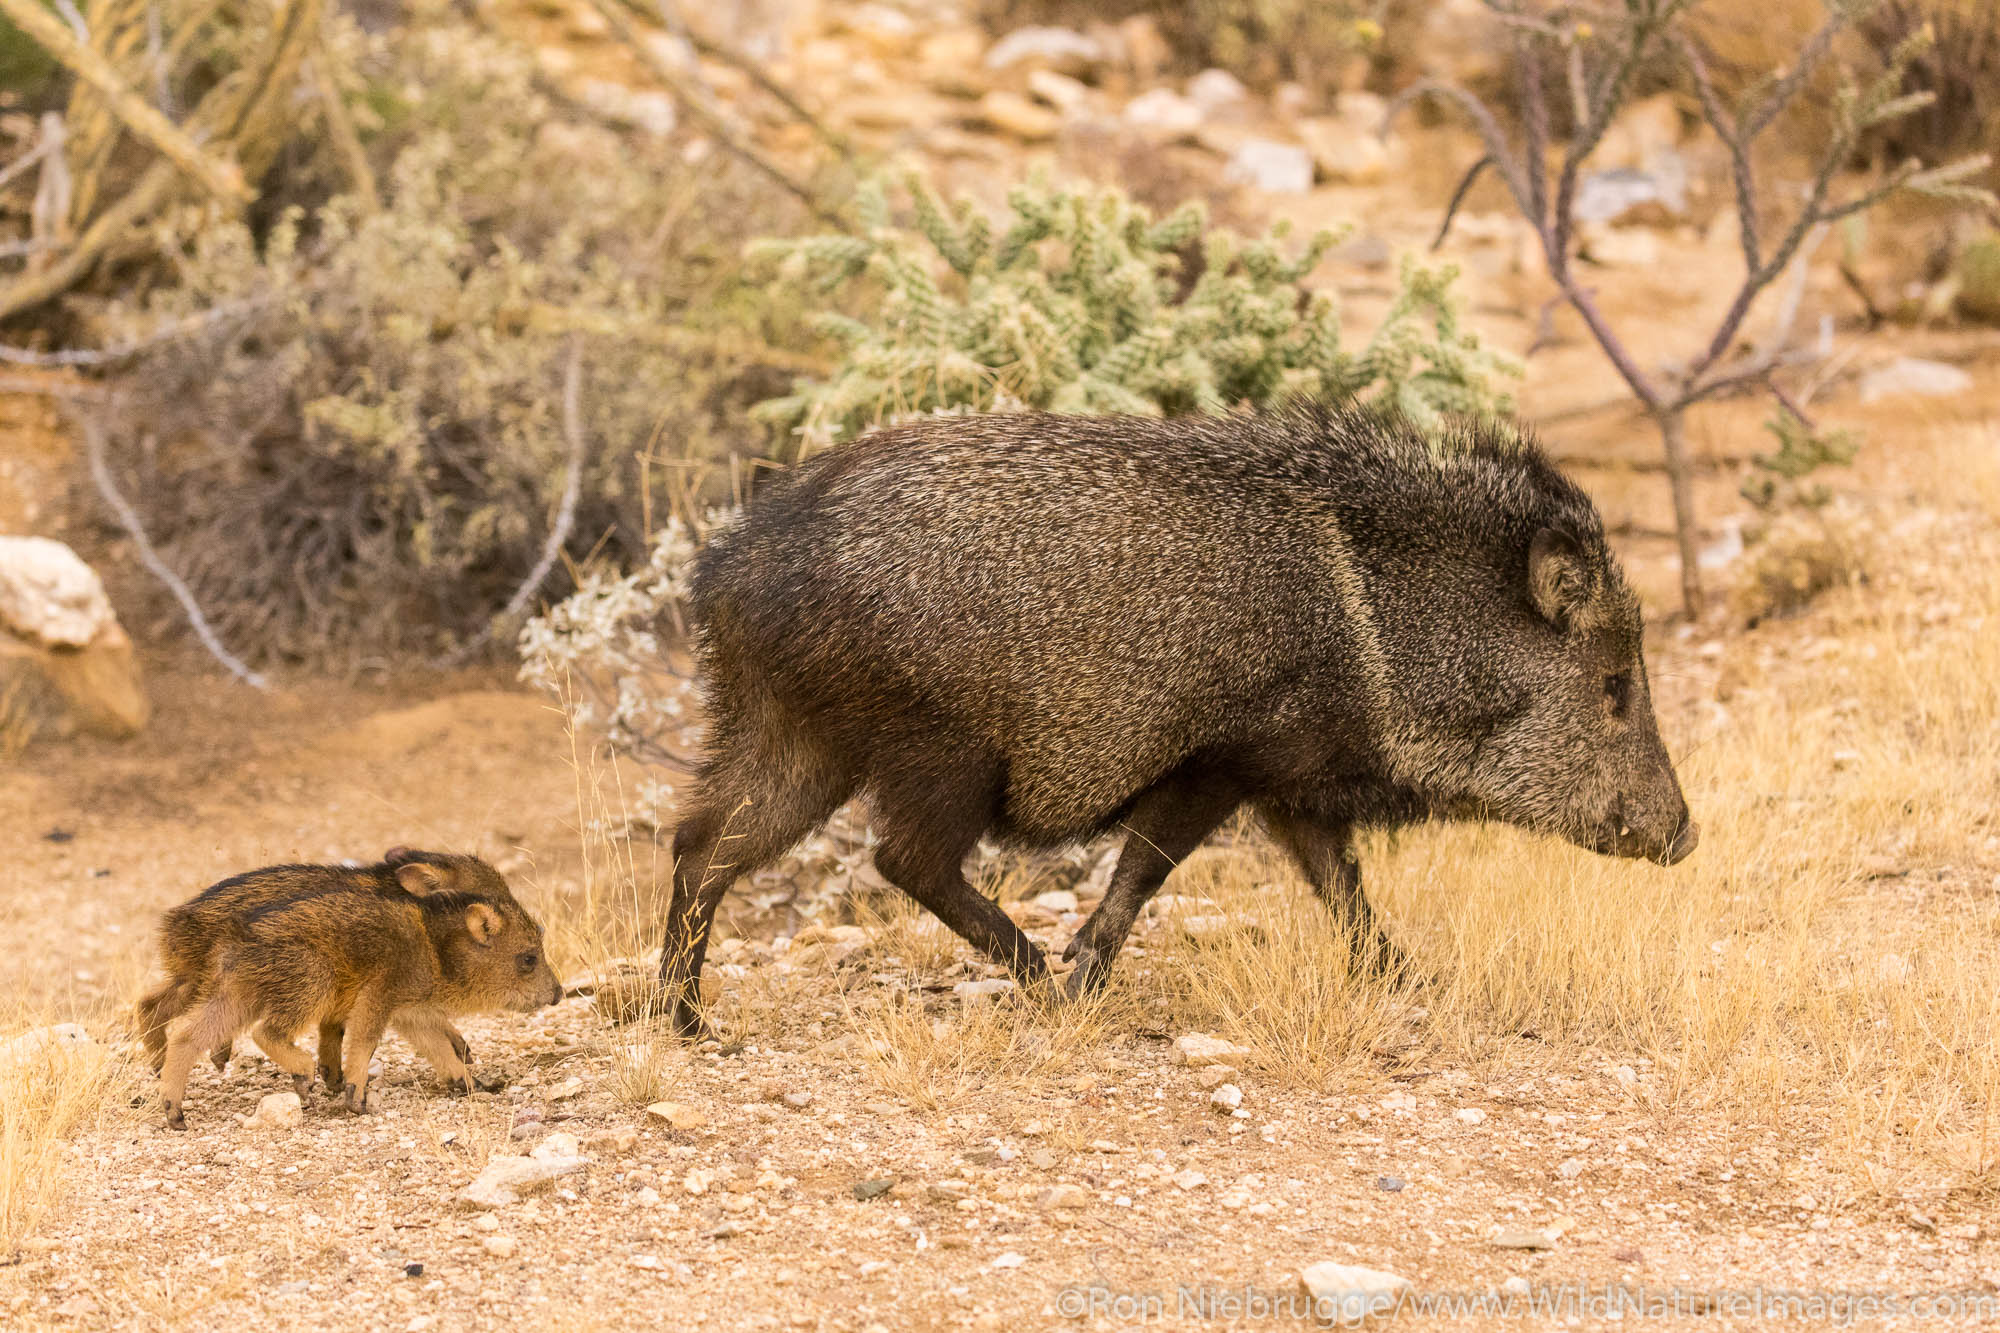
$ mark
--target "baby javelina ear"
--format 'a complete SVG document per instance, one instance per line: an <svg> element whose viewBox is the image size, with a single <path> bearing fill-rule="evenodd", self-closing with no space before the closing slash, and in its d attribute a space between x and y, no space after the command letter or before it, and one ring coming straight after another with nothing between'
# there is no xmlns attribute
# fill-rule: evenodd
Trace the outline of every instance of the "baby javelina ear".
<svg viewBox="0 0 2000 1333"><path fill-rule="evenodd" d="M416 860L405 860L399 863L392 860L396 881L405 891L420 897L450 888L450 877L446 868L428 861Z"/></svg>

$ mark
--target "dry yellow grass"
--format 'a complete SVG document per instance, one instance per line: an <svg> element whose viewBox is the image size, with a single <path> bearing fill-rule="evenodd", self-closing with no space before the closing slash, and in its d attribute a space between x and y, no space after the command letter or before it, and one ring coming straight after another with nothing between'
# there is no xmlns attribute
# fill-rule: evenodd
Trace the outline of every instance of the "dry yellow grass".
<svg viewBox="0 0 2000 1333"><path fill-rule="evenodd" d="M10 1253L62 1196L67 1141L81 1128L123 1111L135 1079L125 1057L99 1043L73 1041L51 1031L49 1020L25 1022L17 1015L0 1034L0 1253Z"/></svg>

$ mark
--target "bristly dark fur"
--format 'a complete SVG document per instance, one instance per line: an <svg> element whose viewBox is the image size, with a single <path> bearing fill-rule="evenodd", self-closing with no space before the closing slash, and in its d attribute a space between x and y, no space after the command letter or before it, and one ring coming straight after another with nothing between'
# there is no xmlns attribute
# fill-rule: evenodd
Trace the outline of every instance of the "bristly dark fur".
<svg viewBox="0 0 2000 1333"><path fill-rule="evenodd" d="M1672 860L1693 844L1685 806L1653 720L1640 652L1640 617L1590 500L1517 431L1469 426L1438 441L1361 411L1310 405L1272 413L1164 420L1033 415L945 418L879 432L814 458L702 553L692 588L712 730L697 799L676 834L676 886L662 969L689 1028L709 918L728 883L776 857L855 793L868 796L878 836L877 869L1026 980L1043 970L1041 951L963 880L960 864L982 833L1048 846L1124 826L1132 835L1104 903L1071 944L1079 990L1100 981L1137 911L1169 869L1239 805L1253 804L1320 890L1382 952L1349 850L1352 828L1443 816L1500 818L1608 851Z"/></svg>

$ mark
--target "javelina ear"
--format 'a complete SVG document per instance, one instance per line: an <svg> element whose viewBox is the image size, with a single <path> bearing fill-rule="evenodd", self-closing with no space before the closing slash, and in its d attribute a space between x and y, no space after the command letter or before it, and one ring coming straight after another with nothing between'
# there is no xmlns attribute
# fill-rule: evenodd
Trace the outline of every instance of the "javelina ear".
<svg viewBox="0 0 2000 1333"><path fill-rule="evenodd" d="M391 848L384 854L383 862L393 867L412 860L420 854L417 850L406 846L399 845Z"/></svg>
<svg viewBox="0 0 2000 1333"><path fill-rule="evenodd" d="M405 862L395 866L395 876L400 886L406 891L419 896L448 888L446 875L442 868L425 862Z"/></svg>
<svg viewBox="0 0 2000 1333"><path fill-rule="evenodd" d="M1528 586L1531 599L1538 613L1558 629L1567 629L1586 619L1593 594L1590 572L1578 542L1567 533L1555 528L1542 528L1532 538L1528 559Z"/></svg>
<svg viewBox="0 0 2000 1333"><path fill-rule="evenodd" d="M465 914L467 930L474 942L483 946L488 945L500 932L504 924L501 914L488 904L476 902L467 907Z"/></svg>

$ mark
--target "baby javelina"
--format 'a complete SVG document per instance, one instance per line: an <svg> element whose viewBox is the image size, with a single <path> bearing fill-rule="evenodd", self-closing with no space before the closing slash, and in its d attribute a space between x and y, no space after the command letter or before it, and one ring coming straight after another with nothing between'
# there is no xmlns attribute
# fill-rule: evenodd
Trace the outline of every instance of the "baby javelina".
<svg viewBox="0 0 2000 1333"><path fill-rule="evenodd" d="M352 887L293 893L236 915L218 907L220 943L179 1001L147 997L157 1010L178 1006L179 1013L166 1022L161 1089L169 1128L185 1128L183 1105L187 1079L198 1054L225 1045L246 1028L266 1055L292 1076L302 1095L311 1085L315 1063L295 1042L311 1028L321 1033L320 1069L341 1084L349 1110L365 1111L369 1062L384 1031L393 1024L457 1092L471 1091L471 1075L450 1016L505 1009L526 1012L560 1001L561 989L543 954L542 930L492 869L474 858L431 853L392 853L393 887L383 887L356 870ZM162 934L170 968L190 958L175 955L172 917ZM293 874L318 868L282 867L262 874Z"/></svg>
<svg viewBox="0 0 2000 1333"><path fill-rule="evenodd" d="M222 880L164 915L159 934L160 954L169 979L138 1004L139 1031L155 1074L163 1067L168 1023L186 1011L207 990L226 943L243 940L246 920L254 912L307 897L356 892L424 894L443 888L507 893L505 883L491 866L476 857L441 854L399 846L389 849L381 862L369 866L287 864L251 871ZM318 1034L320 1071L328 1090L342 1088L340 1050L343 1034L338 1020L322 1026ZM218 1072L226 1068L234 1043L224 1040L209 1055ZM460 1061L471 1064L470 1049L454 1029L449 1036Z"/></svg>

